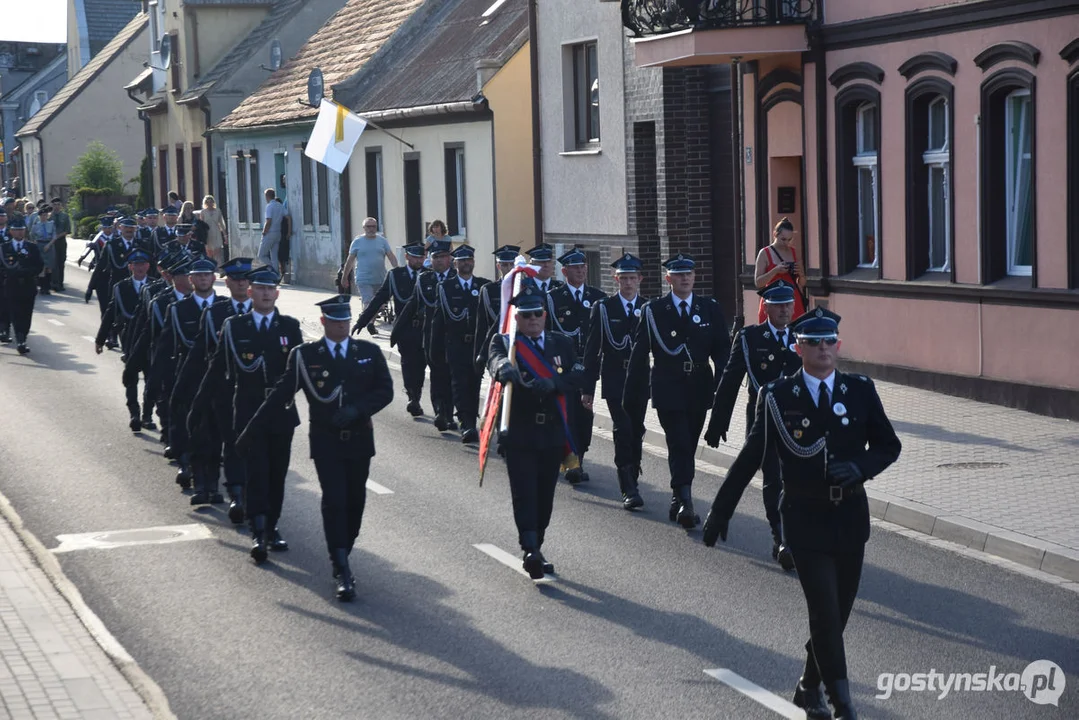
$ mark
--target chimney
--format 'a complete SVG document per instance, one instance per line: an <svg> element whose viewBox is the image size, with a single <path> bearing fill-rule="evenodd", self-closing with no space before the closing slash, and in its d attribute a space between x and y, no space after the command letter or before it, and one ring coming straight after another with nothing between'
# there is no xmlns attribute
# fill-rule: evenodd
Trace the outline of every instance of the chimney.
<svg viewBox="0 0 1079 720"><path fill-rule="evenodd" d="M501 65L497 60L489 59L481 59L476 61L477 93L482 93L484 87L497 72L501 69Z"/></svg>

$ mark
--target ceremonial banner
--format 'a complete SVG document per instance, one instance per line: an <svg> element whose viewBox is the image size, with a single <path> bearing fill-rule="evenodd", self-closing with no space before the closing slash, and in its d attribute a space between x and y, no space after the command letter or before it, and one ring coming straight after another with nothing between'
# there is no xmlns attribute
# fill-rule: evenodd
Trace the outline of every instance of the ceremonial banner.
<svg viewBox="0 0 1079 720"><path fill-rule="evenodd" d="M304 152L304 155L321 163L338 173L343 172L357 143L367 124L365 120L354 114L346 108L324 98L320 105L318 117Z"/></svg>

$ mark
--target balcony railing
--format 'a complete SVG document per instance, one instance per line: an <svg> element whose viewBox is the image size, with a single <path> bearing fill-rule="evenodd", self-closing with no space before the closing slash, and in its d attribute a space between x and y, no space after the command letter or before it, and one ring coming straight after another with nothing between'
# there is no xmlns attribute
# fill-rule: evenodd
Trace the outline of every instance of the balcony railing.
<svg viewBox="0 0 1079 720"><path fill-rule="evenodd" d="M814 22L817 14L817 0L622 0L623 25L632 31L635 36L655 35L690 29L708 30L713 29L800 24L804 25Z"/></svg>

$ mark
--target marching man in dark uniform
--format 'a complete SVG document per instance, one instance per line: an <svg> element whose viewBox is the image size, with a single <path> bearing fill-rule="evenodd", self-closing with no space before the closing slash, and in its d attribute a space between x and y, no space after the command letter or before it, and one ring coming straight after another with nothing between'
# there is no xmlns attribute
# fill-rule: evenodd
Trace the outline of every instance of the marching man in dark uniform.
<svg viewBox="0 0 1079 720"><path fill-rule="evenodd" d="M615 450L615 462L624 509L631 510L644 506L638 490L644 434L644 414L630 416L623 407L622 400L629 360L645 300L638 295L642 265L640 260L627 252L612 264L619 289L618 293L593 304L584 357L586 379L581 400L586 408L592 408L597 380L602 380L602 394L612 418Z"/></svg>
<svg viewBox="0 0 1079 720"><path fill-rule="evenodd" d="M457 429L457 424L453 419L453 405L452 382L443 338L434 333L434 317L440 301L438 290L440 283L455 276L455 272L451 267L450 242L443 240L436 240L427 245L431 268L417 277L413 295L402 309L391 335L391 344L401 342L406 333L412 330L416 319L422 320L423 344L425 356L430 372L430 395L435 416L434 425L440 432Z"/></svg>
<svg viewBox="0 0 1079 720"><path fill-rule="evenodd" d="M105 249L113 238L113 218L107 215L99 216L100 229L88 247L88 253L92 252L94 257L89 264L88 269L92 272L83 300L88 304L93 294L97 294L100 314L104 314L110 300L109 296L111 271L107 268L108 262L105 258Z"/></svg>
<svg viewBox="0 0 1079 720"><path fill-rule="evenodd" d="M127 256L129 275L113 287L111 300L101 321L95 340L95 351L100 355L111 337L120 337L126 341L130 338L126 331L127 326L134 318L138 309L142 290L148 283L147 276L150 264L150 257L143 249L136 247ZM137 383L125 386L126 403L130 416L129 428L136 433L141 431L140 408ZM132 349L125 344L123 348L125 352Z"/></svg>
<svg viewBox="0 0 1079 720"><path fill-rule="evenodd" d="M219 268L231 296L219 297L202 315L194 342L180 370L173 392L174 397L192 398L186 422L190 446L191 469L196 492L191 499L191 505L216 504L224 501L217 489L223 459L226 482L231 501L229 517L236 524L243 523L242 496L242 466L238 467L231 441L231 398L222 393L200 392L208 367L218 345L219 334L226 318L249 312L251 304L248 294L248 275L252 268L252 258L234 258ZM221 386L211 380L207 388ZM227 440L223 435L223 428L227 428Z"/></svg>
<svg viewBox="0 0 1079 720"><path fill-rule="evenodd" d="M544 293L548 293L563 284L553 277L554 271L554 264L553 247L546 243L540 243L526 252L530 264L537 267L539 271L535 279L537 287Z"/></svg>
<svg viewBox="0 0 1079 720"><path fill-rule="evenodd" d="M199 257L205 256L205 244L193 237L193 225L184 223L175 225L175 236L171 243L168 245L169 249L182 249L194 256Z"/></svg>
<svg viewBox="0 0 1079 720"><path fill-rule="evenodd" d="M37 292L37 279L44 268L44 262L40 251L36 244L25 240L25 222L20 216L8 221L8 238L0 246L0 270L4 277L3 288L4 298L11 324L14 326L14 333L18 353L23 356L31 351L26 343L31 326L35 299ZM3 327L1 335L7 336L7 327Z"/></svg>
<svg viewBox="0 0 1079 720"><path fill-rule="evenodd" d="M843 633L857 594L866 543L870 534L869 509L863 484L894 463L902 449L871 380L864 376L837 372L839 316L817 307L796 320L792 325L803 370L762 387L757 400L754 424L724 483L744 487L768 454L777 455L783 484L780 509L785 540L790 549L807 604L810 631L805 668L792 700L812 719L830 717L819 690L822 680L836 717L851 720L857 717L850 698ZM721 490L712 506L702 535L706 545L714 545L717 538L725 539L734 508Z"/></svg>
<svg viewBox="0 0 1079 720"><path fill-rule="evenodd" d="M438 304L434 311L432 334L441 340L450 372L453 401L462 430L461 443L471 443L479 441L479 433L476 427L479 410L479 396L482 377L475 371L473 351L476 315L479 309L480 289L491 281L473 274L475 263L473 247L461 246L452 253L456 275L441 282L438 289Z"/></svg>
<svg viewBox="0 0 1079 720"><path fill-rule="evenodd" d="M743 328L734 339L729 360L723 372L716 394L708 426L704 436L709 446L716 447L726 436L743 377L748 377L748 403L746 411L746 434L752 428L758 392L761 386L795 373L801 368L801 361L794 348L793 338L788 327L794 307L794 286L780 279L757 292L763 299L767 322ZM770 454L762 460L764 506L773 537L772 557L787 571L794 569L790 551L783 542L779 509L780 482L778 459ZM726 499L723 505L733 510L747 486L725 485L721 492Z"/></svg>
<svg viewBox="0 0 1079 720"><path fill-rule="evenodd" d="M104 288L104 295L99 289L98 298L103 308L103 317L114 296L114 287L129 275L128 258L133 250L140 245L136 237L137 223L133 218L122 218L115 224L119 225L120 235L109 240L99 254L88 288ZM108 334L104 345L111 350L119 346L117 334L114 330Z"/></svg>
<svg viewBox="0 0 1079 720"><path fill-rule="evenodd" d="M487 354L492 334L497 330L501 311L501 281L512 269L521 247L514 245L504 245L494 251L499 281L490 283L480 288L480 293L474 335L474 353L477 372L482 375L485 371L488 358Z"/></svg>
<svg viewBox="0 0 1079 720"><path fill-rule="evenodd" d="M585 284L588 268L586 255L578 249L572 249L558 258L566 282L548 292L548 328L565 335L573 340L578 357L584 357L589 321L593 306L607 296L599 289ZM579 397L570 402L572 427L580 466L566 471L566 480L572 484L588 480L589 476L583 469L583 459L591 443L594 414L590 405L585 405Z"/></svg>
<svg viewBox="0 0 1079 720"><path fill-rule="evenodd" d="M243 431L285 370L289 352L303 342L299 320L278 312L275 304L279 294L280 274L267 266L251 271L249 293L252 299L251 312L229 318L223 323L221 339L210 371L213 377L226 379L233 387L232 431L238 435ZM245 509L253 537L250 555L259 565L267 560L267 550L279 552L289 550L277 527L283 505L285 482L290 460L292 436L300 418L294 405L272 422L260 423L257 432L248 433L247 448L236 447L245 466L246 487L243 492Z"/></svg>
<svg viewBox="0 0 1079 720"><path fill-rule="evenodd" d="M397 332L397 323L406 304L414 292L416 280L423 270L425 251L421 242L404 246L406 265L393 268L388 272L382 285L364 309L352 330L352 334L357 335L372 322L383 306L392 299L395 319L394 333L391 333L391 348L395 343L400 351L402 377L408 400L407 410L414 418L423 415L421 403L426 366L423 347L422 319L414 316Z"/></svg>
<svg viewBox="0 0 1079 720"><path fill-rule="evenodd" d="M375 343L349 338L350 297L342 295L317 303L323 311L324 338L298 346L290 353L287 368L239 441L242 445L250 442L246 434L263 426L298 421L294 407L294 395L302 389L308 403L310 455L315 465L322 492L321 507L325 537L337 586L335 595L345 602L355 597L354 581L349 565L349 557L361 528L366 498L366 483L375 449L372 418L393 400L393 382L382 352Z"/></svg>
<svg viewBox="0 0 1079 720"><path fill-rule="evenodd" d="M541 549L550 520L558 477L563 461L573 453L573 441L567 404L575 398L583 378L583 367L578 361L572 340L554 332L546 332L545 294L531 280L523 279L519 294L510 301L516 307L517 329L514 361L510 361L507 335L497 334L491 340L488 370L498 382L513 384L512 402L509 411L509 431L499 442L505 455L520 546L524 552L523 568L534 580L554 571L542 554Z"/></svg>
<svg viewBox="0 0 1079 720"><path fill-rule="evenodd" d="M712 404L716 381L709 360L717 367L728 358L730 347L728 326L717 301L694 294L695 262L688 254L678 254L664 263L671 293L645 304L632 351L622 405L632 415L643 416L649 392L666 437L672 492L669 518L689 530L700 522L693 508L691 488L695 472L694 458L707 413ZM649 373L649 358L653 365Z"/></svg>

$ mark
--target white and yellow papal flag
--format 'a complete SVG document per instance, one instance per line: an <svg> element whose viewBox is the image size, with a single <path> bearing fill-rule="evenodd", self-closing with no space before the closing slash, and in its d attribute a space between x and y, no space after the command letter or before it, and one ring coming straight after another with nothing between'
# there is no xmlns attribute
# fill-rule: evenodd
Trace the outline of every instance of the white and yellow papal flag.
<svg viewBox="0 0 1079 720"><path fill-rule="evenodd" d="M343 171L348 162L354 148L367 124L365 120L356 115L343 106L322 98L315 125L304 152L306 156L319 162L339 173Z"/></svg>

